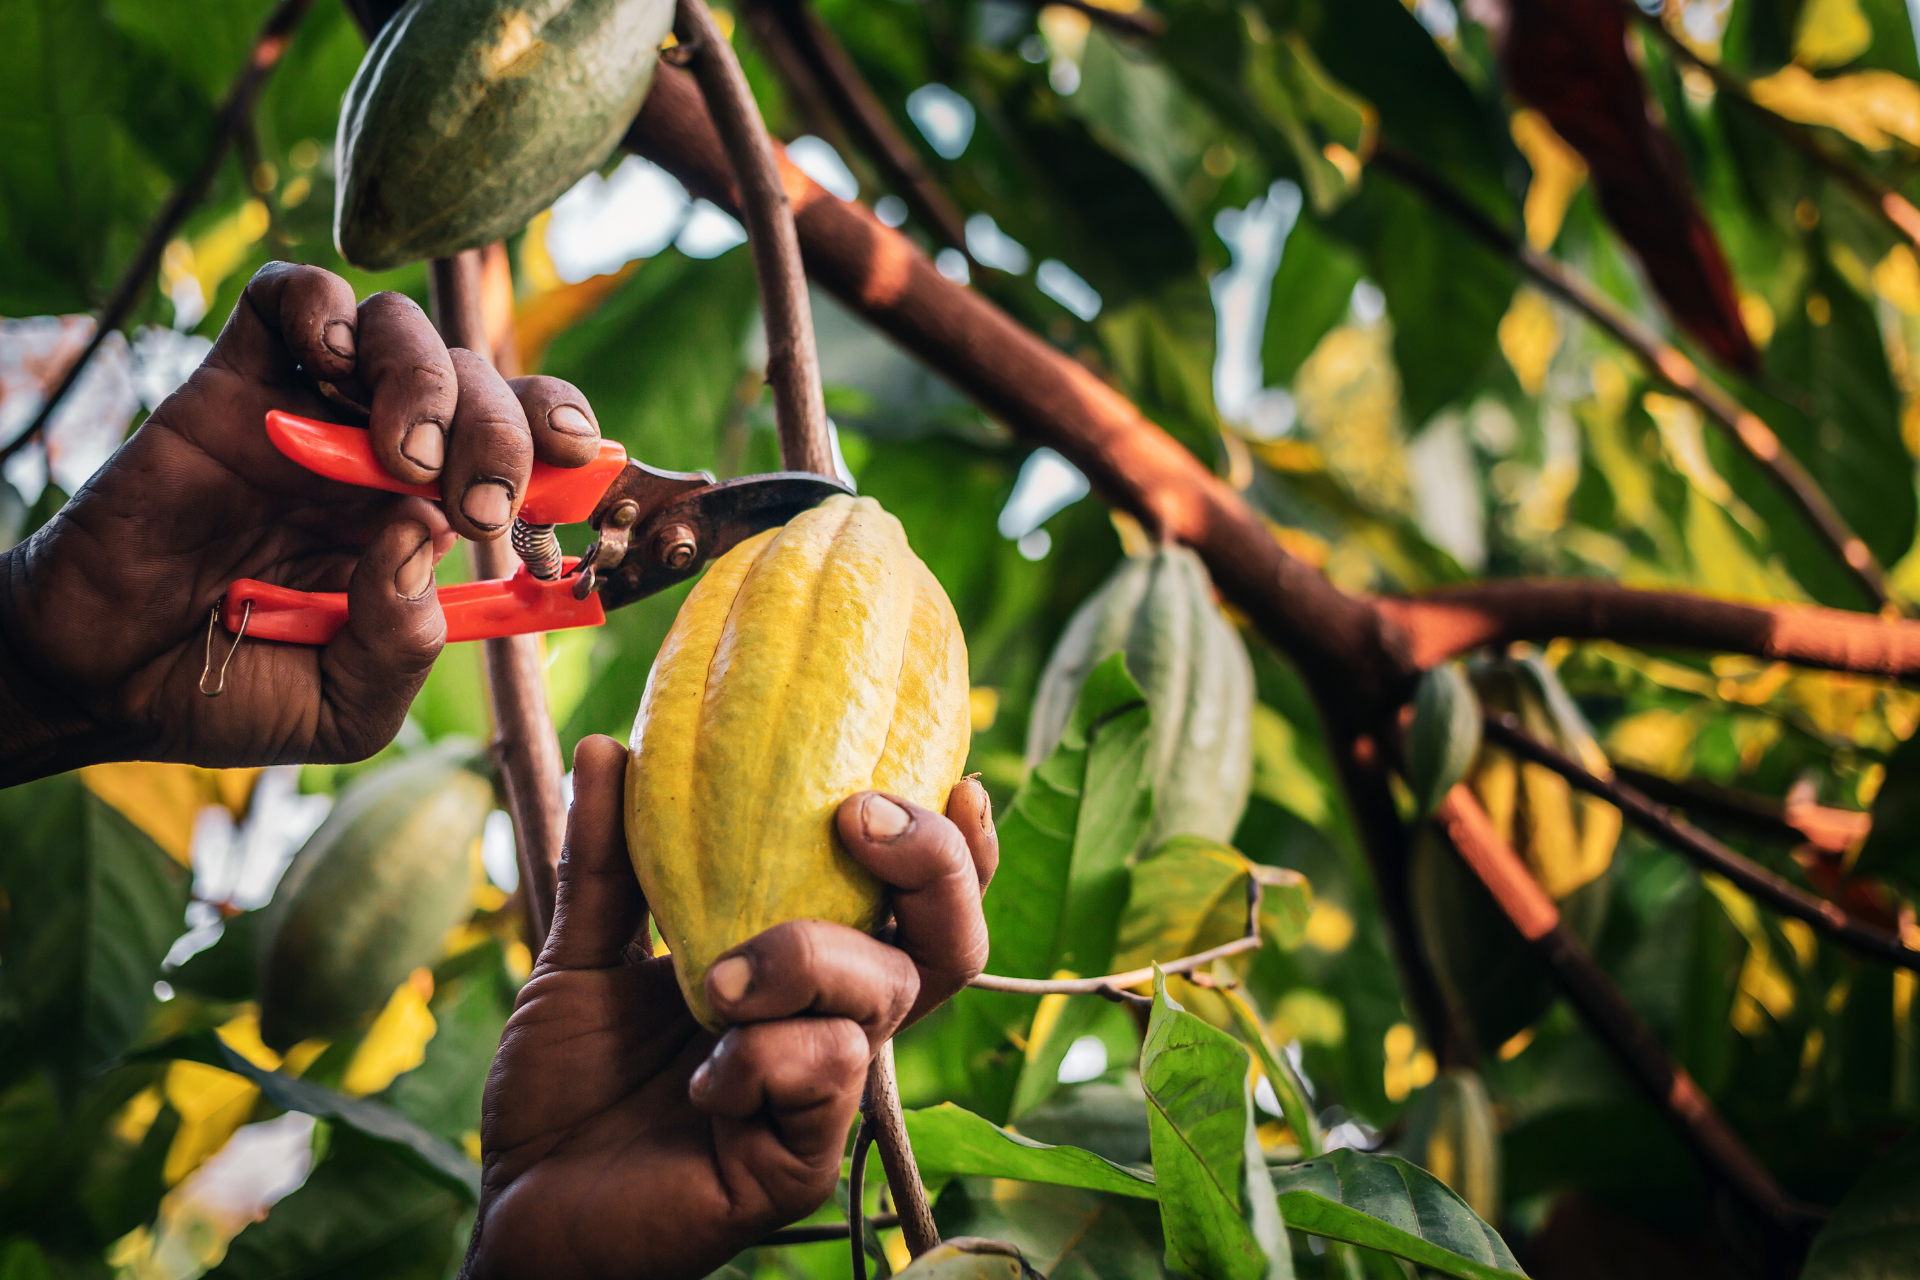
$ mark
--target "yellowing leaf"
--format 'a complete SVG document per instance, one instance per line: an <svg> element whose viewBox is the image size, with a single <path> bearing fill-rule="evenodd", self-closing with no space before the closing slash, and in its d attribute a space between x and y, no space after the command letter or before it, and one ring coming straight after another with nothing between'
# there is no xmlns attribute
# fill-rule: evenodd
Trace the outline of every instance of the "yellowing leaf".
<svg viewBox="0 0 1920 1280"><path fill-rule="evenodd" d="M1875 292L1906 315L1920 315L1920 264L1911 248L1905 245L1897 245L1874 267L1870 279Z"/></svg>
<svg viewBox="0 0 1920 1280"><path fill-rule="evenodd" d="M1291 722L1267 705L1256 702L1253 716L1254 762L1253 793L1292 812L1311 825L1321 826L1329 819L1333 803L1322 780L1303 760L1299 731Z"/></svg>
<svg viewBox="0 0 1920 1280"><path fill-rule="evenodd" d="M1885 151L1897 141L1920 146L1920 85L1892 72L1872 70L1824 79L1816 78L1800 65L1790 64L1773 74L1753 82L1749 89L1755 101L1773 112L1800 123L1835 129L1869 150Z"/></svg>
<svg viewBox="0 0 1920 1280"><path fill-rule="evenodd" d="M1539 291L1523 287L1515 293L1512 303L1498 326L1497 335L1502 352L1527 395L1537 395L1543 388L1551 362L1561 343L1562 332L1559 320L1552 306Z"/></svg>
<svg viewBox="0 0 1920 1280"><path fill-rule="evenodd" d="M117 762L86 767L79 771L83 783L100 799L120 812L184 867L189 865L193 830L201 810L216 805L228 808L236 818L243 817L261 769L213 770L190 765L156 762Z"/></svg>
<svg viewBox="0 0 1920 1280"><path fill-rule="evenodd" d="M548 348L556 337L597 310L639 267L639 262L630 262L617 271L592 277L574 284L561 283L549 290L537 294L518 306L514 315L514 328L524 367L530 370L538 370ZM535 239L531 226L526 241ZM540 252L544 256L544 235Z"/></svg>
<svg viewBox="0 0 1920 1280"><path fill-rule="evenodd" d="M1817 69L1843 65L1854 60L1872 46L1873 28L1855 0L1807 0L1800 13L1793 39L1794 60L1802 66Z"/></svg>
<svg viewBox="0 0 1920 1280"><path fill-rule="evenodd" d="M991 729L996 720L1000 702L999 690L986 686L974 686L969 691L969 707L971 731L977 735Z"/></svg>
<svg viewBox="0 0 1920 1280"><path fill-rule="evenodd" d="M1308 988L1299 988L1284 993L1268 1026L1269 1033L1276 1042L1284 1044L1297 1039L1302 1043L1336 1048L1343 1044L1346 1033L1345 1011L1342 1005L1319 991Z"/></svg>
<svg viewBox="0 0 1920 1280"><path fill-rule="evenodd" d="M1552 246L1562 226L1566 210L1586 178L1588 170L1583 158L1555 132L1544 116L1529 108L1516 112L1510 123L1511 136L1533 171L1524 203L1524 222L1528 241L1534 248L1544 251Z"/></svg>
<svg viewBox="0 0 1920 1280"><path fill-rule="evenodd" d="M354 1097L379 1092L400 1075L423 1063L425 1048L438 1028L427 1003L433 991L431 972L419 968L397 987L356 1051L342 1079L342 1091Z"/></svg>
<svg viewBox="0 0 1920 1280"><path fill-rule="evenodd" d="M176 240L170 243L163 254L161 272L163 290L171 296L179 284L190 277L196 283L203 299L212 300L221 284L246 258L252 247L266 234L271 222L267 207L260 199L251 199L196 241Z"/></svg>
<svg viewBox="0 0 1920 1280"><path fill-rule="evenodd" d="M180 1123L163 1165L163 1178L168 1186L176 1185L223 1147L237 1129L247 1122L260 1090L241 1076L196 1062L177 1061L170 1064L164 1086L166 1099L180 1116Z"/></svg>
<svg viewBox="0 0 1920 1280"><path fill-rule="evenodd" d="M1345 949L1351 941L1356 928L1352 915L1344 909L1330 902L1317 900L1308 919L1303 936L1304 944L1326 953L1335 954Z"/></svg>

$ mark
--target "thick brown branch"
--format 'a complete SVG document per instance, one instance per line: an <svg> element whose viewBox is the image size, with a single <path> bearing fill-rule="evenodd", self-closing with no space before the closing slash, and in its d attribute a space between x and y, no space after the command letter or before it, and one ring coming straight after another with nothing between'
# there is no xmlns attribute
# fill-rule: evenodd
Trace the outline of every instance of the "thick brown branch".
<svg viewBox="0 0 1920 1280"><path fill-rule="evenodd" d="M1095 374L1032 334L975 292L943 278L919 249L859 206L832 197L781 157L809 273L835 295L1028 440L1053 447L1080 467L1107 501L1139 518L1153 533L1189 544L1204 558L1217 586L1266 636L1300 665L1313 687L1340 692L1344 718L1397 701L1410 685L1415 669L1373 607L1341 592L1314 570L1283 553L1265 526L1239 495ZM626 142L629 148L664 166L695 193L731 209L739 206L719 141L688 76L664 65Z"/></svg>
<svg viewBox="0 0 1920 1280"><path fill-rule="evenodd" d="M894 1065L893 1045L891 1039L882 1045L870 1072L867 1096L863 1101L864 1123L872 1129L900 1218L903 1235L910 1254L916 1258L941 1242L906 1129Z"/></svg>
<svg viewBox="0 0 1920 1280"><path fill-rule="evenodd" d="M1871 814L1764 796L1695 779L1676 780L1616 763L1615 778L1655 801L1784 844L1810 844L1824 854L1843 855L1867 836L1872 826Z"/></svg>
<svg viewBox="0 0 1920 1280"><path fill-rule="evenodd" d="M1698 408L1763 470L1836 557L1877 609L1889 602L1884 572L1865 542L1857 536L1812 475L1781 443L1775 433L1755 414L1701 375L1697 367L1683 354L1559 261L1538 251L1496 223L1420 161L1389 146L1381 146L1371 163L1418 193L1493 250L1512 257L1526 275L1577 310L1636 355L1648 371Z"/></svg>
<svg viewBox="0 0 1920 1280"><path fill-rule="evenodd" d="M282 0L263 23L215 118L214 134L198 169L175 190L144 234L140 245L103 309L90 340L66 370L26 430L0 449L1 463L39 436L107 337L127 321L176 232L207 193L241 128L246 124L258 92L286 50L313 0Z"/></svg>
<svg viewBox="0 0 1920 1280"><path fill-rule="evenodd" d="M1592 1032L1654 1104L1661 1109L1705 1167L1780 1230L1793 1233L1818 1213L1790 1198L1727 1125L1687 1072L1670 1058L1656 1036L1562 922L1551 899L1532 878L1521 859L1499 836L1470 790L1457 784L1443 801L1435 816L1464 862L1483 883L1501 909L1552 972L1559 987Z"/></svg>
<svg viewBox="0 0 1920 1280"><path fill-rule="evenodd" d="M731 165L760 287L768 346L767 379L772 389L783 467L830 476L835 475L805 274L786 187L763 121L733 50L702 0L679 0L675 30L692 55L690 65Z"/></svg>
<svg viewBox="0 0 1920 1280"><path fill-rule="evenodd" d="M1803 921L1837 943L1870 958L1910 970L1920 970L1920 951L1909 950L1896 936L1854 918L1838 904L1814 896L1732 850L1631 787L1590 773L1577 760L1526 733L1515 716L1507 714L1485 718L1486 736L1521 758L1552 770L1577 788L1614 804L1631 822L1702 869L1720 875L1749 895L1781 913Z"/></svg>
<svg viewBox="0 0 1920 1280"><path fill-rule="evenodd" d="M1383 615L1402 630L1410 642L1412 659L1423 668L1476 648L1522 640L1605 639L1647 647L1696 649L1742 654L1816 668L1896 678L1920 676L1920 623L1800 605L1750 605L1693 595L1626 588L1606 581L1529 579L1492 582L1375 602Z"/></svg>

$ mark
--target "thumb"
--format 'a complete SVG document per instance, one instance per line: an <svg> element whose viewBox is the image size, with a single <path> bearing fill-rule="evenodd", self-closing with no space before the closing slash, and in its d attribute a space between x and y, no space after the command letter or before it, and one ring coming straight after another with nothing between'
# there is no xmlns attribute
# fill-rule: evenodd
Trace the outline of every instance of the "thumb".
<svg viewBox="0 0 1920 1280"><path fill-rule="evenodd" d="M315 753L328 759L355 760L371 755L394 738L445 641L446 624L433 588L434 543L427 526L403 518L382 531L361 556L348 585L349 622L321 653L321 721L316 734Z"/></svg>
<svg viewBox="0 0 1920 1280"><path fill-rule="evenodd" d="M574 753L574 794L560 866L553 923L539 964L542 969L606 969L626 963L632 943L646 941L646 903L629 857L624 830L624 782L628 750L616 740L601 734L581 739Z"/></svg>

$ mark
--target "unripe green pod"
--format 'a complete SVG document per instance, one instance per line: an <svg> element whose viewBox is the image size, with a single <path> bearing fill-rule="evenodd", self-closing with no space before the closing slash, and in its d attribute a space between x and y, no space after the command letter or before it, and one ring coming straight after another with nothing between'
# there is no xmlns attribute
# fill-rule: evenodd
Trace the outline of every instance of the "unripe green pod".
<svg viewBox="0 0 1920 1280"><path fill-rule="evenodd" d="M368 50L342 104L337 141L335 244L349 261L370 271L478 247L517 232L612 153L643 102L674 13L672 0L412 0L385 25Z"/></svg>
<svg viewBox="0 0 1920 1280"><path fill-rule="evenodd" d="M1171 834L1195 835L1230 843L1247 803L1252 774L1253 671L1243 641L1214 602L1210 580L1198 557L1186 547L1166 546L1144 556L1129 557L1071 618L1042 675L1030 720L1026 756L1029 766L1042 762L1059 742L1087 674L1114 651L1125 651L1127 669L1146 695L1152 718L1149 771L1154 789L1154 817L1140 851L1152 850Z"/></svg>
<svg viewBox="0 0 1920 1280"><path fill-rule="evenodd" d="M380 1009L407 974L438 959L450 931L469 915L474 847L494 802L491 784L466 767L477 751L471 742L451 741L378 770L349 786L318 830L298 852L261 915L258 978L262 1039L281 1051L307 1038L336 1036Z"/></svg>
<svg viewBox="0 0 1920 1280"><path fill-rule="evenodd" d="M1498 1221L1501 1207L1500 1147L1494 1113L1483 1082L1476 1072L1462 1068L1448 1068L1420 1095L1408 1113L1406 1136L1399 1147L1406 1157L1423 1167L1455 1191L1487 1223Z"/></svg>

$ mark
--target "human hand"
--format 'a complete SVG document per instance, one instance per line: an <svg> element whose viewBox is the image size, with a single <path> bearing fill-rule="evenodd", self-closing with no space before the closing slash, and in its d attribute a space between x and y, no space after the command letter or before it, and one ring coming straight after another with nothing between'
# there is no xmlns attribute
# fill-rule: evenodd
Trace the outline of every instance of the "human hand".
<svg viewBox="0 0 1920 1280"><path fill-rule="evenodd" d="M479 356L445 346L420 307L399 293L379 293L356 305L348 282L316 267L274 263L257 272L204 363L41 532L0 559L0 786L99 760L144 758L221 765L354 760L370 755L393 738L444 640L444 620L432 589L434 565L458 534L483 541L502 535L518 511L535 458L559 466L582 466L598 449L598 427L584 397L565 381L537 376L506 382ZM211 608L240 577L349 596L350 624L325 648L245 640L233 658L221 698L200 694ZM354 415L321 393L319 379L370 411L371 442L386 471L409 484L440 483L442 505L322 479L280 454L263 430L269 408L336 421ZM214 661L223 660L233 639L222 628L213 639Z"/></svg>
<svg viewBox="0 0 1920 1280"><path fill-rule="evenodd" d="M627 853L623 827L625 748L609 737L583 739L575 755L575 794L551 935L507 1025L491 1070L482 1121L483 1181L477 1224L463 1275L469 1280L608 1277L678 1280L703 1276L772 1231L815 1210L832 1194L872 1056L891 1034L954 994L985 966L988 940L979 898L999 858L986 791L971 779L953 788L945 816L868 791L842 803L837 827L848 852L889 886L898 928L893 946L841 925L794 921L764 932L717 962L705 980L708 999L733 1026L717 1038L687 1011L669 957L651 957L646 904Z"/></svg>

